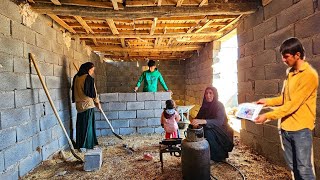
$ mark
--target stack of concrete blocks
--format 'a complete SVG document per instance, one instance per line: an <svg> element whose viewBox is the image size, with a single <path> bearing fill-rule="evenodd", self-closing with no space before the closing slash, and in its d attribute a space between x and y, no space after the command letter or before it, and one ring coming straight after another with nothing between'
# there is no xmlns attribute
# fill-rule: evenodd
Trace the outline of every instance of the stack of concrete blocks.
<svg viewBox="0 0 320 180"><path fill-rule="evenodd" d="M122 135L134 134L136 133L141 134L145 134L162 133L163 129L161 126L160 121L161 113L163 112L163 108L165 108L165 101L171 99L171 92L142 92L140 93L110 93L100 94L100 98L102 105L102 107L111 123L116 133ZM96 114L96 131L98 136L112 135L111 130L101 113L97 111Z"/></svg>

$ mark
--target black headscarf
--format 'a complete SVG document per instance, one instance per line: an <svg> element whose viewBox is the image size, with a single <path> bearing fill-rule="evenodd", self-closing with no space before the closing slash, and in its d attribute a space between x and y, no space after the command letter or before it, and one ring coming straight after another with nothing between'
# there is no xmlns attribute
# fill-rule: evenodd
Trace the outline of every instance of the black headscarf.
<svg viewBox="0 0 320 180"><path fill-rule="evenodd" d="M205 92L209 89L213 91L214 97L212 102L207 102L204 94L202 105L196 117L198 119L215 119L216 117L217 109L219 108L218 93L216 88L211 86L206 88Z"/></svg>
<svg viewBox="0 0 320 180"><path fill-rule="evenodd" d="M74 88L75 80L77 76L79 77L83 75L88 74L85 81L84 88L84 92L88 97L95 98L96 96L96 94L94 86L94 78L92 78L89 74L89 70L94 67L94 64L90 62L87 62L81 65L79 70L77 74L75 75L73 79L72 90L72 102L75 102L74 92Z"/></svg>

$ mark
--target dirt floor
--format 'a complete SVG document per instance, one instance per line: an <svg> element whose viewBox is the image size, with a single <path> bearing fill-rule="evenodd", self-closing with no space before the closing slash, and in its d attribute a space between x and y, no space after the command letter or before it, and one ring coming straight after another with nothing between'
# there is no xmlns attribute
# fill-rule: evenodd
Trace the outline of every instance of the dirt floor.
<svg viewBox="0 0 320 180"><path fill-rule="evenodd" d="M64 156L57 155L51 160L47 160L34 170L21 179L98 179L118 180L127 179L137 179L155 180L182 179L181 164L181 158L172 156L168 153L164 153L164 172L161 171L161 164L159 158L159 144L163 136L159 135L132 135L130 136L123 136L124 140L115 139L115 136L99 138L100 148L103 149L103 163L100 171L90 172L83 171L83 164L77 162L70 152L65 152ZM246 179L262 180L277 179L281 180L290 179L290 172L284 168L270 163L264 158L252 151L249 147L242 145L239 141L239 137L235 137L235 149L230 154L230 158L226 161L232 164L242 172ZM215 177L211 179L232 180L243 179L240 173L233 167L225 163L212 163L211 168L211 174ZM148 160L143 157L148 152L153 158ZM126 143L127 148L123 147Z"/></svg>

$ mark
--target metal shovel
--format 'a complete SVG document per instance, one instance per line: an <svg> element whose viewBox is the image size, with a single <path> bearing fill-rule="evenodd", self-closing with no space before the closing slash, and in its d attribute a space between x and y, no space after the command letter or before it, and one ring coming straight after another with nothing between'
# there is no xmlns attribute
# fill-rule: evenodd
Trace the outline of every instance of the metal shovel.
<svg viewBox="0 0 320 180"><path fill-rule="evenodd" d="M123 140L123 138L114 132L114 130L110 122L102 109L99 109L103 115L105 119L109 125L111 129L113 134L118 138L122 140Z"/></svg>

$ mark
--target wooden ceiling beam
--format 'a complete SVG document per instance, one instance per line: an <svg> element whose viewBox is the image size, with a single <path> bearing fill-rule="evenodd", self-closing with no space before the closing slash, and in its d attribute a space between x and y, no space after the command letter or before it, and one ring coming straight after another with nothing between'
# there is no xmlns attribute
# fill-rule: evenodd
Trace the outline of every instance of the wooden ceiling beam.
<svg viewBox="0 0 320 180"><path fill-rule="evenodd" d="M56 5L60 5L62 4L58 1L60 0L51 0L52 3Z"/></svg>
<svg viewBox="0 0 320 180"><path fill-rule="evenodd" d="M112 59L117 60L117 59L129 61L132 60L145 60L146 58L150 59L159 60L182 60L188 58L188 56L151 56L147 55L147 56L138 55L123 57L125 56L116 56L108 55L110 56L106 56L104 57Z"/></svg>
<svg viewBox="0 0 320 180"><path fill-rule="evenodd" d="M86 7L90 7L105 8L112 9L114 8L112 2L104 1L97 1L79 0L59 0L59 1L61 4L62 5L80 6ZM46 0L32 0L37 3L41 3L48 4L48 1ZM122 4L118 4L118 8L120 9L124 9L123 8Z"/></svg>
<svg viewBox="0 0 320 180"><path fill-rule="evenodd" d="M53 19L53 20L66 29L70 32L72 33L76 33L76 31L62 20L57 16L53 14L46 14Z"/></svg>
<svg viewBox="0 0 320 180"><path fill-rule="evenodd" d="M199 5L199 7L201 7L207 3L209 1L207 0L202 0Z"/></svg>
<svg viewBox="0 0 320 180"><path fill-rule="evenodd" d="M155 3L154 1L142 0L137 1L133 0L134 1L127 1L126 7L143 7L141 6L148 7L154 7L158 6L158 2L156 1ZM187 6L198 6L199 4L198 0L188 0L182 3L184 4L182 5ZM179 3L176 1L170 1L166 0L160 3L162 4L160 5L165 6L175 6ZM205 5L209 4L206 1Z"/></svg>
<svg viewBox="0 0 320 180"><path fill-rule="evenodd" d="M148 18L152 18L156 17L161 18L167 17L186 16L216 15L231 15L250 14L256 11L259 5L257 2L244 2L234 3L228 2L230 3L213 3L206 6L200 7L191 7L183 6L178 8L169 6L162 6L154 8L138 7L126 7L124 11L115 11L110 9L89 7L73 6L63 5L65 6L56 6L52 4L42 3L36 3L31 5L34 11L40 14L52 14L70 16L92 17L101 18L124 19Z"/></svg>
<svg viewBox="0 0 320 180"><path fill-rule="evenodd" d="M200 28L195 31L195 33L199 33L200 32L204 29L210 26L213 22L213 20L210 20L208 21ZM226 25L226 24L225 23L225 25Z"/></svg>
<svg viewBox="0 0 320 180"><path fill-rule="evenodd" d="M153 35L157 25L157 21L158 19L156 16L153 20L152 25L150 31L150 35Z"/></svg>
<svg viewBox="0 0 320 180"><path fill-rule="evenodd" d="M188 36L186 37L195 36L220 36L224 34L222 32L216 33L218 32L206 32L204 33L188 33L166 34L156 34L152 35L144 34L122 34L116 35L104 34L86 35L79 35L80 38L104 38L109 39L128 38L154 38L158 37L169 38L173 37L178 38L176 37L181 37Z"/></svg>
<svg viewBox="0 0 320 180"><path fill-rule="evenodd" d="M95 46L99 46L99 45L96 39L94 38L92 38L92 40Z"/></svg>
<svg viewBox="0 0 320 180"><path fill-rule="evenodd" d="M111 0L113 7L114 10L119 10L118 3L116 0Z"/></svg>
<svg viewBox="0 0 320 180"><path fill-rule="evenodd" d="M121 43L121 46L124 48L126 48L125 39L126 38L122 38L120 39Z"/></svg>
<svg viewBox="0 0 320 180"><path fill-rule="evenodd" d="M115 25L114 21L112 20L114 19L106 19L106 21L109 26L111 30L114 35L116 34L120 34L119 33L116 26Z"/></svg>
<svg viewBox="0 0 320 180"><path fill-rule="evenodd" d="M177 7L181 7L182 4L184 0L178 0L176 6Z"/></svg>
<svg viewBox="0 0 320 180"><path fill-rule="evenodd" d="M168 51L191 51L198 50L202 48L202 46L198 45L192 45L188 46L182 46L168 47L150 48L137 48L139 47L131 48L124 48L116 46L101 46L93 47L91 48L95 51L99 51L104 52L104 51L109 52L109 51L118 52L151 52Z"/></svg>
<svg viewBox="0 0 320 180"><path fill-rule="evenodd" d="M91 33L94 34L93 30L89 27L87 23L81 18L83 17L78 16L74 16L75 19L80 23L82 27L86 30L87 34Z"/></svg>

